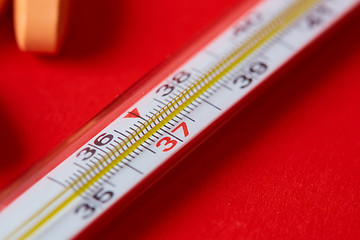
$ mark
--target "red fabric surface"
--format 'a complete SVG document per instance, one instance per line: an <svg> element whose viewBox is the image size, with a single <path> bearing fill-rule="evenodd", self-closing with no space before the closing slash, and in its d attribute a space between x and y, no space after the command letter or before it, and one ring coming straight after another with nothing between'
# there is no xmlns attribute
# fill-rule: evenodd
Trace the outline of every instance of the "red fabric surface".
<svg viewBox="0 0 360 240"><path fill-rule="evenodd" d="M360 239L360 231L360 45L359 16L355 16L350 22L319 47L310 55L211 137L123 212L98 235L92 237L113 238L120 234L126 239ZM19 52L14 41L11 18L9 13L0 20L0 189L6 187L22 173L78 129L118 95L167 56L177 50L234 4L237 0L198 0L194 1L134 0L129 1L109 0L105 3L91 0L76 0L74 4L73 16L68 39L62 54L57 57L41 57Z"/></svg>

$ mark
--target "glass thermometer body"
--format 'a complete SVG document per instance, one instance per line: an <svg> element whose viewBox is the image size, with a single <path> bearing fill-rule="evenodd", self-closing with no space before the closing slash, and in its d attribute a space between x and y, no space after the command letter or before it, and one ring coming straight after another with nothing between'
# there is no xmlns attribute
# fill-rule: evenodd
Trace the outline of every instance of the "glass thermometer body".
<svg viewBox="0 0 360 240"><path fill-rule="evenodd" d="M7 191L2 194L0 205L0 239L11 239L33 238L40 239L66 239L78 236L86 229L93 228L95 222L103 222L122 208L132 199L173 166L188 152L228 118L235 109L237 110L268 83L285 65L352 10L359 5L359 0L295 0L289 1L268 0L260 2L240 18L241 9L236 9L201 38L157 70L139 82L96 117L75 136L58 149L24 178Z"/></svg>

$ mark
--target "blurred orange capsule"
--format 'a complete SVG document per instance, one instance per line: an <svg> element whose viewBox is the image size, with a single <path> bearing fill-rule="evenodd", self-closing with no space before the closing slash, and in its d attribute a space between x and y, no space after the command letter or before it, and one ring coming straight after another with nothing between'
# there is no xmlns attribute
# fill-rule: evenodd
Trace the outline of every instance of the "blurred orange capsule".
<svg viewBox="0 0 360 240"><path fill-rule="evenodd" d="M57 54L63 42L67 26L67 22L69 9L69 0L14 0L14 25L17 44L22 51L26 51L47 54Z"/></svg>

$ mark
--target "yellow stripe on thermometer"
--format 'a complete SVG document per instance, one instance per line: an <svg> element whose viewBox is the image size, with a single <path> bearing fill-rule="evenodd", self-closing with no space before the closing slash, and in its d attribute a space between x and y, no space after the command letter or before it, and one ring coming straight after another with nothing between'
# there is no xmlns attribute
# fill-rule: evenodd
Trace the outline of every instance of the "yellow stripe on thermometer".
<svg viewBox="0 0 360 240"><path fill-rule="evenodd" d="M179 66L171 70L171 74L165 77L157 73L144 83L146 92L137 95L127 110L123 111L110 121L106 116L99 120L105 126L73 151L71 155L66 157L52 169L37 180L21 194L2 206L0 214L0 239L49 239L53 238L68 239L76 236L119 204L139 187L146 188L144 184L170 167L184 149L198 141L197 137L216 125L223 117L302 50L359 4L359 0L294 0L290 1L266 0L259 3L244 16L239 17L225 26L219 34L201 47ZM113 109L121 108L121 104L117 102Z"/></svg>

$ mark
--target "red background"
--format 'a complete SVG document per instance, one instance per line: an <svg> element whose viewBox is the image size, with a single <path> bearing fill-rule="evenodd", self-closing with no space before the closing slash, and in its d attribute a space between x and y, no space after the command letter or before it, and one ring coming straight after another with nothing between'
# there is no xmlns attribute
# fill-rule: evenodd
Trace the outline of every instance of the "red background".
<svg viewBox="0 0 360 240"><path fill-rule="evenodd" d="M348 239L360 239L360 76L359 72L360 56L360 17L358 13L353 19L300 63L197 149L174 169L137 200L96 237L110 238L118 234L124 235L126 239ZM14 39L10 12L0 20L0 189L5 187L88 121L118 95L167 56L177 50L238 1L234 0L195 0L190 2L179 0L133 0L129 1L107 0L106 4L93 0L76 0L74 4L70 33L62 54L57 57L39 57L18 51Z"/></svg>

